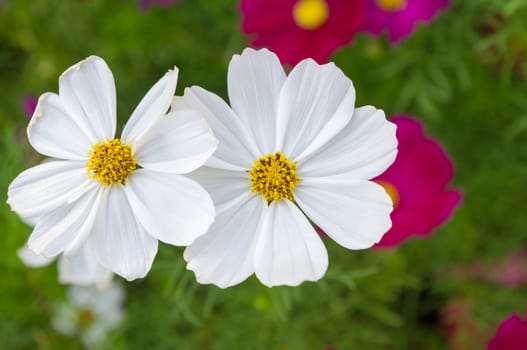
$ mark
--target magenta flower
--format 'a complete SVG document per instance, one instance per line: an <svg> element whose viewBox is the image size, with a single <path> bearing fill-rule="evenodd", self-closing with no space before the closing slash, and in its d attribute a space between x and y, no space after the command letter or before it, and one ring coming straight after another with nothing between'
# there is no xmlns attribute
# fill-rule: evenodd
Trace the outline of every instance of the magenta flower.
<svg viewBox="0 0 527 350"><path fill-rule="evenodd" d="M518 315L514 314L502 322L498 328L495 336L489 342L487 346L487 350L523 350L527 349L527 320L522 320Z"/></svg>
<svg viewBox="0 0 527 350"><path fill-rule="evenodd" d="M510 289L522 287L527 285L527 249L520 250L511 252L499 260L492 262L487 262L477 261L464 266L454 268L448 274L463 278L473 278L487 282L493 283Z"/></svg>
<svg viewBox="0 0 527 350"><path fill-rule="evenodd" d="M366 15L362 29L376 36L380 36L386 29L391 43L394 44L399 42L404 38L410 35L418 22L430 22L440 11L445 9L449 4L449 0L369 0L367 7Z"/></svg>
<svg viewBox="0 0 527 350"><path fill-rule="evenodd" d="M397 125L398 153L396 160L389 169L374 180L384 186L394 203L394 210L391 215L392 227L382 238L376 247L395 247L413 235L426 236L431 234L432 230L446 221L461 201L461 193L457 190L448 190L447 187L453 176L453 164L439 143L424 136L422 126L418 121L412 118L398 115L390 120Z"/></svg>
<svg viewBox="0 0 527 350"><path fill-rule="evenodd" d="M35 95L30 94L22 97L21 104L22 109L25 115L29 118L31 118L34 112L37 105L38 99Z"/></svg>
<svg viewBox="0 0 527 350"><path fill-rule="evenodd" d="M512 289L527 285L527 249L510 252L509 254L499 261L490 266L479 271L482 273L480 275L483 279Z"/></svg>
<svg viewBox="0 0 527 350"><path fill-rule="evenodd" d="M338 48L350 42L362 23L366 7L366 0L241 0L241 10L243 14L242 30L246 33L254 35L253 45L259 47L267 47L278 55L282 63L295 65L303 59L311 57L319 63L325 63L333 52Z"/></svg>
<svg viewBox="0 0 527 350"><path fill-rule="evenodd" d="M464 298L456 298L448 301L439 314L439 324L441 333L445 336L447 341L449 350L482 349L486 342L487 334L486 329L482 328L477 321L473 308L468 299Z"/></svg>
<svg viewBox="0 0 527 350"><path fill-rule="evenodd" d="M139 0L139 6L141 10L147 10L153 5L157 5L167 7L175 4L178 0Z"/></svg>

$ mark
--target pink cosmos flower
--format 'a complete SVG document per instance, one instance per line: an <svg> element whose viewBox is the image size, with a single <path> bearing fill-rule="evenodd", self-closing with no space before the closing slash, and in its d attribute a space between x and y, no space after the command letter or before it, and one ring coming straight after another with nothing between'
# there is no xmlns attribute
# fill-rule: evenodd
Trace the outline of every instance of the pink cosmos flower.
<svg viewBox="0 0 527 350"><path fill-rule="evenodd" d="M447 340L448 348L450 350L482 349L484 347L488 334L478 323L472 307L468 299L462 298L450 299L445 306L441 309L439 321L440 329Z"/></svg>
<svg viewBox="0 0 527 350"><path fill-rule="evenodd" d="M497 261L489 262L476 261L464 266L456 267L446 273L461 278L473 278L492 283L512 289L527 285L527 249L520 250L511 252Z"/></svg>
<svg viewBox="0 0 527 350"><path fill-rule="evenodd" d="M385 29L388 33L391 44L399 43L404 37L410 36L417 22L430 22L440 11L445 9L449 4L449 0L369 0L365 18L362 29L376 36L381 35Z"/></svg>
<svg viewBox="0 0 527 350"><path fill-rule="evenodd" d="M278 55L282 63L295 65L303 59L310 57L320 63L326 63L329 57L337 48L350 42L362 23L366 7L366 0L241 0L241 10L243 14L242 30L246 33L255 35L252 44L258 47L268 47Z"/></svg>
<svg viewBox="0 0 527 350"><path fill-rule="evenodd" d="M453 176L453 164L439 143L425 136L421 124L413 118L404 116L398 116L391 119L397 126L398 152L397 158L390 168L374 180L382 185L391 197L394 203L394 210L391 215L392 227L376 246L381 247L391 247L396 246L413 235L427 236L431 234L432 230L446 221L460 202L462 196L459 190L448 190L447 186Z"/></svg>
<svg viewBox="0 0 527 350"><path fill-rule="evenodd" d="M26 95L22 98L21 102L21 106L24 113L28 118L31 118L34 112L37 105L38 100L37 96L30 94L31 95Z"/></svg>
<svg viewBox="0 0 527 350"><path fill-rule="evenodd" d="M522 320L516 313L502 322L499 327L495 336L489 342L487 346L487 350L523 350L527 349L527 320Z"/></svg>
<svg viewBox="0 0 527 350"><path fill-rule="evenodd" d="M167 7L173 5L178 1L176 0L139 0L139 6L141 10L147 10L153 5L157 5Z"/></svg>
<svg viewBox="0 0 527 350"><path fill-rule="evenodd" d="M480 272L479 276L483 279L512 289L527 285L527 249L511 252L502 259L492 265L485 268L480 264L476 265L480 268L476 270Z"/></svg>

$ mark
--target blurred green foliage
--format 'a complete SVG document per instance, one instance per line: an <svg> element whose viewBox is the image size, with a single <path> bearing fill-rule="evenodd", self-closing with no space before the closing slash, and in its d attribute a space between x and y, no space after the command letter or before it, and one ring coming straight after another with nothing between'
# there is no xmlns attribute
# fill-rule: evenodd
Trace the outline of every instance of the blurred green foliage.
<svg viewBox="0 0 527 350"><path fill-rule="evenodd" d="M394 250L349 251L327 240L331 267L319 283L305 283L297 288L265 288L253 277L241 285L226 290L197 284L192 273L185 270L181 249L163 246L147 279L124 284L127 290L126 321L108 338L107 349L322 349L328 345L342 349L447 349L447 341L440 324L441 311L449 301L462 298L471 309L471 318L485 336L475 342L482 348L498 323L512 311L524 315L527 308L526 288L510 289L471 279L452 276L448 270L473 261L493 262L513 250L525 247L527 224L526 206L527 180L527 3L523 0L454 0L451 8L428 26L420 26L412 38L392 48L387 42L359 34L352 45L338 51L332 59L353 79L358 95L358 105L373 104L391 114L411 114L423 120L429 133L442 141L456 163L455 186L463 188L464 202L448 225L438 230L431 240L414 239ZM0 133L0 180L3 191L20 171L41 161L27 143L24 130L28 122L19 106L22 96L58 90L58 77L67 67L94 53L104 58L114 72L117 88L120 127L148 88L168 69L176 64L180 69L178 95L186 86L199 85L226 97L226 75L229 59L247 44L241 31L237 0L183 0L171 8L154 7L142 13L134 1L102 0L7 0L0 3ZM2 349L79 349L79 340L61 336L48 323L55 303L65 296L65 287L58 284L55 265L40 269L26 268L16 256L16 249L24 244L31 230L3 205L0 211L2 233L0 237L0 342Z"/></svg>

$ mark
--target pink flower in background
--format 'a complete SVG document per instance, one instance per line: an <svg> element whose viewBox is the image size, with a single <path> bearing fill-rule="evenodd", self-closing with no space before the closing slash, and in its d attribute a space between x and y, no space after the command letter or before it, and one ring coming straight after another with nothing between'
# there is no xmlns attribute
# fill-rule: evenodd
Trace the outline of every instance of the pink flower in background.
<svg viewBox="0 0 527 350"><path fill-rule="evenodd" d="M426 236L431 234L433 229L444 223L459 204L462 197L460 191L446 189L453 176L453 164L439 143L429 138L424 135L422 125L415 119L403 116L398 116L391 119L397 126L398 152L396 160L387 171L374 180L382 185L391 197L394 203L394 210L391 215L392 227L376 246L381 247L391 247L396 246L413 235Z"/></svg>
<svg viewBox="0 0 527 350"><path fill-rule="evenodd" d="M469 300L464 298L456 298L448 301L441 310L439 317L439 323L440 329L447 340L448 348L450 350L482 349L488 337L486 330L480 326L475 315Z"/></svg>
<svg viewBox="0 0 527 350"><path fill-rule="evenodd" d="M31 118L34 112L37 105L38 100L37 96L30 94L31 95L26 95L22 98L21 105L23 111L25 115L29 118Z"/></svg>
<svg viewBox="0 0 527 350"><path fill-rule="evenodd" d="M319 63L325 63L333 52L339 47L350 42L362 23L366 7L366 0L241 0L241 10L243 14L242 30L246 33L255 35L252 45L259 47L268 47L278 55L282 63L294 65L303 59L310 57L314 59Z"/></svg>
<svg viewBox="0 0 527 350"><path fill-rule="evenodd" d="M504 259L484 268L480 263L479 265L480 277L488 281L510 288L515 288L527 285L527 250L522 250L509 253Z"/></svg>
<svg viewBox="0 0 527 350"><path fill-rule="evenodd" d="M442 10L446 9L449 4L449 0L370 0L368 4L366 15L362 29L376 36L380 36L386 29L391 43L394 44L399 42L404 38L410 35L418 22L429 22Z"/></svg>
<svg viewBox="0 0 527 350"><path fill-rule="evenodd" d="M527 349L527 321L521 319L518 315L514 314L505 320L500 324L496 334L489 342L487 346L487 350L523 350Z"/></svg>
<svg viewBox="0 0 527 350"><path fill-rule="evenodd" d="M461 278L473 278L484 281L489 282L509 288L517 288L527 285L527 248L509 253L505 257L493 262L487 262L477 261L464 266L454 268L447 273Z"/></svg>
<svg viewBox="0 0 527 350"><path fill-rule="evenodd" d="M139 6L141 10L147 10L153 5L157 5L166 7L174 5L178 0L139 0Z"/></svg>

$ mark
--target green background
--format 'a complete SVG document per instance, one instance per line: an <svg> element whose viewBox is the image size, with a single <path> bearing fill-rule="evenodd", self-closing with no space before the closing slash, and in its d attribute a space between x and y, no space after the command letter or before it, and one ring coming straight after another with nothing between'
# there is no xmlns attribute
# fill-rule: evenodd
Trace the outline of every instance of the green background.
<svg viewBox="0 0 527 350"><path fill-rule="evenodd" d="M192 273L185 270L181 249L163 245L147 278L130 283L120 280L127 292L125 321L108 336L104 349L321 349L331 346L341 349L447 349L449 342L441 325L445 305L457 299L466 309L465 317L481 336L457 335L459 349L483 349L500 321L513 312L526 315L526 286L512 289L450 272L477 260L490 265L512 252L525 247L527 224L526 206L527 190L527 3L523 0L454 0L450 9L427 26L420 26L412 37L394 48L385 40L358 34L353 44L336 52L332 59L352 79L357 90L357 105L373 104L390 114L411 114L424 121L428 133L441 141L457 165L454 186L463 189L464 201L449 223L436 231L432 239L414 239L393 250L349 251L326 239L330 260L328 272L319 283L305 283L296 288L265 288L253 277L240 285L226 290L197 284ZM199 85L226 98L226 75L229 58L249 44L241 31L237 0L182 0L176 6L140 11L135 1L99 0L9 0L0 2L0 185L6 194L8 185L18 173L42 160L28 144L25 133L28 120L20 106L24 95L58 90L58 77L66 68L92 54L104 57L114 73L117 89L119 130L146 91L174 64L181 69L177 92L181 94L186 86ZM58 334L49 323L57 303L65 297L66 287L58 284L55 264L38 270L25 267L15 253L32 231L3 203L0 209L0 342L2 349L80 349L79 339Z"/></svg>

